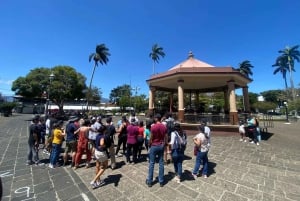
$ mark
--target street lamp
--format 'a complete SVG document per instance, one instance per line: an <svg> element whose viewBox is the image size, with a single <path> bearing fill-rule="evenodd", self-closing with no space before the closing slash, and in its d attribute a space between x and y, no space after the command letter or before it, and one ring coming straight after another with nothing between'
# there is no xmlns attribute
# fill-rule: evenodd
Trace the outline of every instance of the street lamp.
<svg viewBox="0 0 300 201"><path fill-rule="evenodd" d="M288 115L288 105L287 101L284 101L285 108L286 112L286 122L289 122Z"/></svg>
<svg viewBox="0 0 300 201"><path fill-rule="evenodd" d="M130 90L134 90L135 92L135 98L134 107L134 111L136 111L137 99L137 91L140 90L140 87L136 87L138 86L135 87Z"/></svg>
<svg viewBox="0 0 300 201"><path fill-rule="evenodd" d="M48 115L48 108L50 100L50 87L52 83L52 81L54 77L54 75L52 71L50 75L49 76L50 85L49 83L48 87L47 99L46 104L45 115Z"/></svg>

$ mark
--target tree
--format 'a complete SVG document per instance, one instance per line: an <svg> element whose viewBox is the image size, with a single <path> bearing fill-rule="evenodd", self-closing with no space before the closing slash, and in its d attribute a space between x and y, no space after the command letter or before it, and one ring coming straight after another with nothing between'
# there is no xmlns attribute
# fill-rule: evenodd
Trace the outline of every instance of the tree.
<svg viewBox="0 0 300 201"><path fill-rule="evenodd" d="M299 45L295 45L297 46L289 47L287 46L285 49L277 51L282 55L280 56L284 58L288 61L287 62L289 69L290 79L290 83L292 94L292 100L295 100L296 95L295 92L294 88L293 77L294 65L295 59L298 63L300 60L300 53L298 49L299 47Z"/></svg>
<svg viewBox="0 0 300 201"><path fill-rule="evenodd" d="M237 70L242 74L249 78L251 78L248 76L253 75L253 73L251 69L251 68L255 67L249 62L251 61L246 60L244 61L243 62L239 64L239 68Z"/></svg>
<svg viewBox="0 0 300 201"><path fill-rule="evenodd" d="M123 110L127 107L132 106L131 103L132 102L131 98L132 96L131 89L130 85L126 84L119 86L111 90L110 97L109 95L110 102L113 102L120 106L122 109Z"/></svg>
<svg viewBox="0 0 300 201"><path fill-rule="evenodd" d="M272 67L277 67L274 71L273 73L274 75L278 73L279 72L281 72L285 83L286 93L288 88L286 77L287 70L288 71L289 71L288 60L287 62L287 57L279 56L276 60L275 64L272 65Z"/></svg>
<svg viewBox="0 0 300 201"><path fill-rule="evenodd" d="M160 57L164 57L165 55L165 54L162 47L161 48L158 44L155 44L152 46L152 50L150 54L149 53L149 57L153 60L153 75L155 72L155 63L159 63L159 61Z"/></svg>
<svg viewBox="0 0 300 201"><path fill-rule="evenodd" d="M95 70L99 62L102 65L107 64L108 60L109 61L108 57L110 56L109 49L104 45L106 44L99 44L101 45L97 45L96 48L95 53L91 53L89 57L89 61L90 63L93 59L94 61L94 65L93 69L92 74L89 85L89 91L91 91L93 78L94 76ZM88 105L88 101L90 100L87 100L87 107ZM87 98L89 98L88 96Z"/></svg>
<svg viewBox="0 0 300 201"><path fill-rule="evenodd" d="M12 85L12 91L15 91L15 94L23 96L25 98L41 98L45 92L48 92L49 99L55 104L59 107L59 112L63 114L63 107L65 100L73 100L76 98L82 98L85 94L82 92L87 88L85 83L86 79L83 75L79 73L73 68L69 66L56 66L50 69L42 67L43 68L36 68L32 70L24 77L20 77L15 80ZM49 79L49 75L53 72L54 76L52 80Z"/></svg>

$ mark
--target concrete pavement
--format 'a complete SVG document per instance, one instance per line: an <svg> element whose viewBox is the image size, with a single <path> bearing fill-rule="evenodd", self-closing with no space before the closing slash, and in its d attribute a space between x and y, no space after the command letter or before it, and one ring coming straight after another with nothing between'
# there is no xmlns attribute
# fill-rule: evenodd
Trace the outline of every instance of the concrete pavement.
<svg viewBox="0 0 300 201"><path fill-rule="evenodd" d="M300 200L300 158L299 145L300 141L299 134L300 122L289 124L282 122L274 122L274 128L269 128L269 134L264 136L259 146L253 144L240 142L238 133L234 136L214 136L212 130L212 146L209 152L209 164L210 174L207 179L199 177L195 181L188 176L193 167L195 162L193 154L192 136L189 136L189 145L186 151L186 159L183 164L184 175L183 181L179 184L172 180L174 171L173 164L165 165L165 176L166 184L161 188L157 182L150 189L145 183L148 170L148 162L144 161L133 165L124 165L125 157L117 157L118 168L114 170L108 169L104 174L105 185L94 190L90 188L89 184L94 174L94 167L88 169L82 168L75 170L69 168L61 167L54 169L49 169L45 166L26 166L27 140L27 133L28 121L23 121L31 117L27 115L19 115L8 118L0 117L0 140L1 144L0 149L1 158L0 165L0 172L4 186L4 196L2 200L130 200L201 200L227 201L239 200L244 201L257 200L271 200L275 201L290 200ZM154 177L158 172L158 165L156 163ZM48 157L41 154L42 157Z"/></svg>

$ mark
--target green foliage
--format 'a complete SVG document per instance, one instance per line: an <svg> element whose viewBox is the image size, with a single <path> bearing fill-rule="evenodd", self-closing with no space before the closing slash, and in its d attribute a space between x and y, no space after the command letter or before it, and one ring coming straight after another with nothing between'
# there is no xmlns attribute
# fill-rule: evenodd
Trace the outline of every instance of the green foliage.
<svg viewBox="0 0 300 201"><path fill-rule="evenodd" d="M151 58L153 62L153 75L155 72L155 63L159 63L159 61L160 57L164 57L165 55L163 48L164 47L160 47L158 44L154 44L152 47L151 51L149 55L150 59Z"/></svg>
<svg viewBox="0 0 300 201"><path fill-rule="evenodd" d="M239 64L239 68L237 70L242 74L249 78L251 77L249 76L254 74L253 73L251 69L254 67L250 62L251 61L246 60L244 61L243 62Z"/></svg>
<svg viewBox="0 0 300 201"><path fill-rule="evenodd" d="M272 102L277 103L279 99L284 100L286 99L286 96L284 96L284 91L282 90L270 90L262 92L261 93L261 94L264 98L266 102Z"/></svg>
<svg viewBox="0 0 300 201"><path fill-rule="evenodd" d="M42 67L43 68L36 68L32 70L24 77L20 77L15 80L12 85L12 91L15 91L16 95L20 95L26 98L39 98L43 97L43 94L48 92L49 99L57 105L58 105L61 112L65 100L69 100L80 99L85 97L84 90L86 87L85 83L86 79L83 75L79 73L73 68L69 66L56 66L50 69ZM53 73L54 77L50 78L50 73Z"/></svg>
<svg viewBox="0 0 300 201"><path fill-rule="evenodd" d="M131 89L130 85L126 84L125 84L121 86L118 86L115 88L111 90L109 97L110 102L111 102L115 103L120 104L121 97L122 98L123 98L123 102L125 99L123 97L127 97L128 99L129 100L129 96L130 97L132 96ZM125 106L129 106L129 101L128 102L128 105ZM124 101L126 102L127 102L127 101Z"/></svg>
<svg viewBox="0 0 300 201"><path fill-rule="evenodd" d="M253 108L254 107L259 110L259 112L263 113L267 113L268 110L275 109L277 106L277 104L273 102L267 102L263 101L265 102L257 102L253 104Z"/></svg>
<svg viewBox="0 0 300 201"><path fill-rule="evenodd" d="M260 94L249 92L248 94L249 98L249 102L250 106L257 102L258 100L257 99L259 95Z"/></svg>
<svg viewBox="0 0 300 201"><path fill-rule="evenodd" d="M0 103L0 112L4 114L4 116L8 116L11 115L12 111L12 110L16 105L16 103L12 102L4 102Z"/></svg>

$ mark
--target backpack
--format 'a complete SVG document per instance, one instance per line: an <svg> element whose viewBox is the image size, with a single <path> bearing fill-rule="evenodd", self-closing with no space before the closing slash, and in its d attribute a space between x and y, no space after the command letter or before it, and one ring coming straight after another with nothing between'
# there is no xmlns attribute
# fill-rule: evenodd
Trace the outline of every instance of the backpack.
<svg viewBox="0 0 300 201"><path fill-rule="evenodd" d="M175 143L177 148L183 150L181 151L185 151L186 146L187 142L187 139L186 134L184 131L181 136L177 131L174 131L175 135L176 134L175 140L174 144Z"/></svg>

